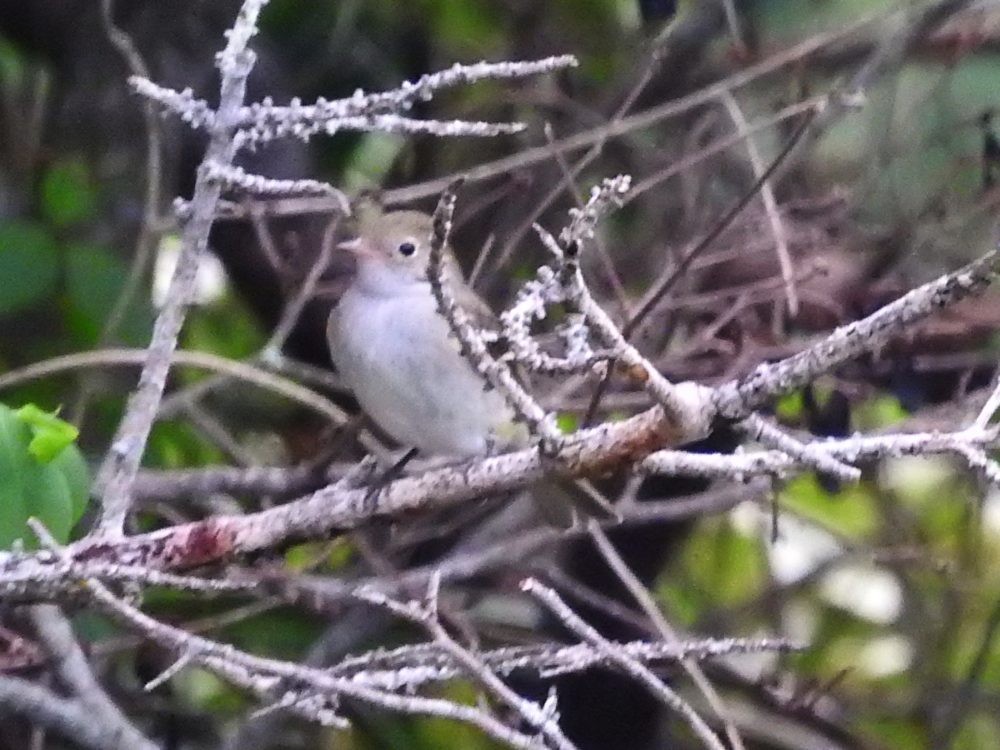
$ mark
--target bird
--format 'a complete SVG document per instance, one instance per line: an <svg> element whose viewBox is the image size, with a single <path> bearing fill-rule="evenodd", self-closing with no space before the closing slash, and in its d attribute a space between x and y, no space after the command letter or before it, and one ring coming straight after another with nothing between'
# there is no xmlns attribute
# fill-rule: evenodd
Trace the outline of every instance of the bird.
<svg viewBox="0 0 1000 750"><path fill-rule="evenodd" d="M332 361L364 411L389 437L428 456L466 459L530 445L531 436L499 391L489 386L462 353L446 319L441 315L427 276L433 217L418 211L402 210L384 213L370 212L360 215L357 237L337 245L356 258L356 273L328 318L327 335ZM605 519L618 518L615 510L587 481L552 478L534 489L541 517L556 526L571 527L580 514ZM450 246L443 248L442 275L453 296L478 329L496 330L500 327L491 309L465 281Z"/></svg>

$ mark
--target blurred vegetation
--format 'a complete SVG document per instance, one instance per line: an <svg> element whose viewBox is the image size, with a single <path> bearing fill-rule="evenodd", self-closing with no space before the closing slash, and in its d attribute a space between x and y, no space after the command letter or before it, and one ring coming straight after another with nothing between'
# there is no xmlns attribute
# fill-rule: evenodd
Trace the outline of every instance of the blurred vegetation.
<svg viewBox="0 0 1000 750"><path fill-rule="evenodd" d="M767 509L747 505L662 535L666 549L650 582L670 621L696 635L788 634L809 644L807 651L779 662L744 659L718 679L747 718L748 747L788 747L769 722L802 721L839 748L1000 748L1000 498L945 459L897 459L869 469L856 487L827 487L809 475L775 489L781 519L774 539ZM780 284L719 335L714 353L676 354L725 309L743 300L733 294L705 308L676 309L652 322L643 345L673 337L661 360L669 376L716 379L753 366L745 352L778 350L867 311L912 285L980 254L993 239L997 159L991 114L1000 103L1000 15L992 9L939 30L916 46L903 65L865 91L865 106L832 123L777 186L799 268L817 261L830 271L802 282L802 317L783 317ZM101 347L146 345L154 316L150 264L142 270L137 295L111 319L128 281L143 211L146 148L140 104L126 92L122 61L103 35L93 3L0 1L0 374L58 355ZM513 59L573 52L581 67L521 89L488 83L456 90L424 107L437 116L524 120L532 125L524 138L446 142L372 134L342 136L255 157L272 174L293 166L354 192L413 184L544 142L543 122L560 138L608 120L639 78L658 33L702 10L702 3L680 3L681 19L670 20L661 4L628 0L415 0L275 0L266 11L254 94L329 98L381 87L462 61ZM919 332L880 360L864 363L775 406L783 424L833 435L905 424L988 381L996 355L1000 303L990 297ZM25 505L5 477L17 471L63 473L62 493L31 506L62 539L81 514L81 455L94 466L109 443L136 370L102 368L43 378L3 390L0 413L0 549L24 534ZM602 239L633 303L669 259L704 235L753 180L744 149L736 147L696 164L647 193L610 222ZM639 97L636 111L673 99L817 35L832 33L899 6L886 0L758 0L739 4L739 39L724 23L710 26L689 54L670 58ZM166 656L114 645L121 631L91 615L77 625L104 656L104 676L170 747L212 747L253 709L245 697L205 672L189 669L154 697L138 689ZM234 4L184 1L185 10L150 1L130 3L118 13L158 78L212 98L211 60ZM259 654L305 659L342 614L278 605L228 621L231 605L156 591L145 600L151 613L181 623L219 619L213 635ZM228 253L223 235L217 238L230 283L192 309L181 345L239 359L255 354L268 337L278 300L246 282L250 234ZM290 464L316 455L326 438L312 417L248 387L233 386L208 402L247 456L261 463ZM707 105L612 141L578 180L584 190L602 176L624 171L640 179L694 153L730 127L722 107ZM549 161L470 188L462 194L458 240L467 269L491 234L500 248L561 176ZM291 725L266 747L435 750L494 746L471 729L447 722L358 713L354 730L344 732ZM849 78L891 26L861 26L837 44L739 89L738 105L750 121ZM716 272L698 272L674 293L679 297L776 276L773 243L763 211L754 203L712 251L735 251L736 260ZM145 460L150 468L187 468L233 462L232 452L181 413L157 424ZM289 548L266 565L333 577L357 570L364 553L344 540ZM30 458L31 427L14 410L31 402L78 425L80 438L48 462ZM164 216L173 195L186 190L199 143L165 120ZM494 256L480 287L497 303L533 264L537 249L528 237L504 265ZM169 508L145 507L144 527L225 507L254 509L246 498L210 498ZM327 361L321 338L300 332L290 345L293 355L319 365ZM755 137L765 160L775 157L791 131L786 122ZM381 626L347 649L402 642L413 634ZM817 417L833 392L843 397L835 431L817 430ZM697 746L672 719L656 719L671 748ZM556 229L573 198L562 194L541 217ZM292 289L308 267L300 265L267 289ZM475 701L472 687L458 683L442 689L449 698ZM596 264L589 270L614 311L611 284ZM310 235L297 226L277 235L283 249ZM170 384L179 390L207 376L181 370ZM0 729L0 747L16 747L17 729ZM562 425L576 425L580 414L566 407ZM940 425L954 428L958 415L945 411Z"/></svg>

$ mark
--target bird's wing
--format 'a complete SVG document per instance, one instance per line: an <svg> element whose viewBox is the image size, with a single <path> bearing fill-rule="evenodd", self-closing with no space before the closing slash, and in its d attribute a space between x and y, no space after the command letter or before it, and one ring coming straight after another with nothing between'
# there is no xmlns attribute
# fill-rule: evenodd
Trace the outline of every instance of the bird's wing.
<svg viewBox="0 0 1000 750"><path fill-rule="evenodd" d="M588 480L557 477L541 483L534 488L535 502L543 518L552 525L563 528L571 527L580 519L595 518L599 520L621 520L620 514ZM481 297L464 281L455 281L452 288L455 299L472 320L473 324L483 330L498 331L500 327L496 315ZM516 365L513 369L515 377L524 385L527 381L526 374Z"/></svg>
<svg viewBox="0 0 1000 750"><path fill-rule="evenodd" d="M452 261L448 266L448 275L449 287L457 303L469 317L474 326L481 330L494 331L499 331L500 327L498 318L490 307L472 288L462 277L461 272L456 262Z"/></svg>

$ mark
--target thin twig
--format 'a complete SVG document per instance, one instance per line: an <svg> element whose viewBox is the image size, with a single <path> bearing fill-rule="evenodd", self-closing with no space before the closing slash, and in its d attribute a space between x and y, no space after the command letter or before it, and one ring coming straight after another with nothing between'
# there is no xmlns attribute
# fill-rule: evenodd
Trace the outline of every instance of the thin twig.
<svg viewBox="0 0 1000 750"><path fill-rule="evenodd" d="M775 249L784 282L789 313L794 317L798 314L799 303L791 257L788 245L787 233L777 203L773 187L769 179L761 182L760 196L771 227L775 242ZM729 91L722 96L722 101L739 133L745 133L749 125L745 116L735 97ZM756 179L760 179L765 170L765 164L753 137L749 136L745 139L748 158L750 162Z"/></svg>
<svg viewBox="0 0 1000 750"><path fill-rule="evenodd" d="M118 735L122 744L137 748L155 748L154 744L135 727L112 701L96 679L89 663L74 635L70 624L58 607L50 604L42 604L30 608L30 616L39 637L50 657L53 668L62 683L91 714L92 720L106 732Z"/></svg>
<svg viewBox="0 0 1000 750"><path fill-rule="evenodd" d="M674 628L669 624L647 588L642 583L619 553L601 527L591 522L588 526L588 532L598 550L609 566L649 618L665 642L677 644L680 640ZM744 746L741 736L720 696L696 661L692 659L682 659L681 664L703 695L715 714L723 724L732 750L743 750Z"/></svg>
<svg viewBox="0 0 1000 750"><path fill-rule="evenodd" d="M252 364L233 360L206 352L186 350L175 350L170 355L166 366L180 365L196 367L220 373L232 378L250 383L295 401L328 418L333 424L344 425L350 421L350 417L332 402L314 391ZM146 360L146 350L134 349L106 349L59 356L0 375L0 389L78 369L111 366L131 366L142 365Z"/></svg>
<svg viewBox="0 0 1000 750"><path fill-rule="evenodd" d="M522 589L536 598L560 620L568 629L599 650L616 666L644 686L666 706L682 716L705 747L715 750L726 750L717 736L693 708L643 664L622 651L619 645L609 641L584 621L565 604L555 591L530 578L521 583Z"/></svg>
<svg viewBox="0 0 1000 750"><path fill-rule="evenodd" d="M682 257L672 269L653 286L621 329L621 335L626 342L637 332L646 318L684 275L693 263L733 222L792 151L796 143L805 133L810 121L817 111L813 107L806 110L799 124L782 149L755 182L716 223L711 230ZM610 371L595 390L584 418L584 424L591 424L610 382Z"/></svg>

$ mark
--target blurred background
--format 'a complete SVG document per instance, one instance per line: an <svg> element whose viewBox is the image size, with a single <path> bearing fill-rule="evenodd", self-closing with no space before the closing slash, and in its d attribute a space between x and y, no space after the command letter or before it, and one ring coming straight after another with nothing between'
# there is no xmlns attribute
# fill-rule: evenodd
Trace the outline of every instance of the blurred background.
<svg viewBox="0 0 1000 750"><path fill-rule="evenodd" d="M670 378L715 383L794 352L834 326L863 316L913 286L982 254L993 244L1000 171L1000 8L996 2L901 3L878 0L735 0L717 3L622 0L412 0L274 0L265 11L249 97L310 101L387 88L458 62L513 60L573 53L580 67L532 80L458 87L417 108L422 117L525 121L525 133L488 140L351 134L267 147L247 158L246 167L273 177L314 177L375 201L433 209L440 188L432 181L510 157L461 189L454 242L461 264L497 310L544 257L529 225L537 220L554 232L600 178L628 172L637 186L633 199L604 225L584 270L606 309L623 323L699 242L698 255L635 329L635 340ZM861 484L844 488L804 475L774 489L780 513L775 536L765 497L738 497L715 514L624 529L614 538L677 629L699 636L786 634L810 644L801 655L721 663L710 672L753 748L987 748L1000 746L1000 497L947 458L919 458L868 466ZM150 163L150 123L125 81L130 71L94 0L0 0L0 401L13 407L32 401L79 425L81 450L96 465L115 429L137 370L104 364L6 383L4 375L73 351L145 346L178 241L170 200L188 195L205 140L171 118L151 118L162 161ZM953 429L974 413L996 369L1000 297L989 294L921 323L877 355L857 362L773 406L783 424L840 437L858 430ZM444 722L357 713L352 731L321 730L280 716L248 722L253 703L206 672L190 669L151 695L139 688L170 659L91 613L75 619L118 702L168 748L489 748L476 731ZM219 222L181 347L238 359L256 358L315 262L327 217L315 212ZM330 432L317 416L250 386L230 384L169 402L146 453L150 470L233 465L302 465L329 451ZM146 597L148 611L262 654L322 662L380 643L401 643L414 635L355 603L316 604L292 583L267 598L235 605L157 591ZM128 34L154 80L214 101L218 81L211 61L238 4L227 0L131 0L115 4L114 23ZM484 642L544 631L541 619L512 625L519 574L543 569L563 584L634 608L587 542L569 542L454 586ZM559 687L568 733L585 748L697 747L684 726L633 686L592 674ZM372 569L371 546L400 569L440 559L463 537L448 536L384 529L323 544L298 545L247 566L284 580L306 572L315 580L362 576ZM282 348L308 381L350 410L356 406L330 375L322 326L350 268L336 258ZM143 527L282 501L232 494L144 501ZM584 422L593 403L593 384L538 385L568 430ZM635 621L580 600L580 610L612 637L649 636ZM595 409L601 419L631 413L645 401L616 381ZM663 478L639 488L639 501L686 496L707 487ZM0 748L27 748L28 727L3 721ZM180 367L170 392L183 395L212 376ZM363 455L349 440L338 443L339 460ZM44 671L44 665L0 661L0 669ZM706 446L731 450L732 436L717 433ZM757 180L779 158L764 195ZM473 696L468 684L455 684L448 697Z"/></svg>

